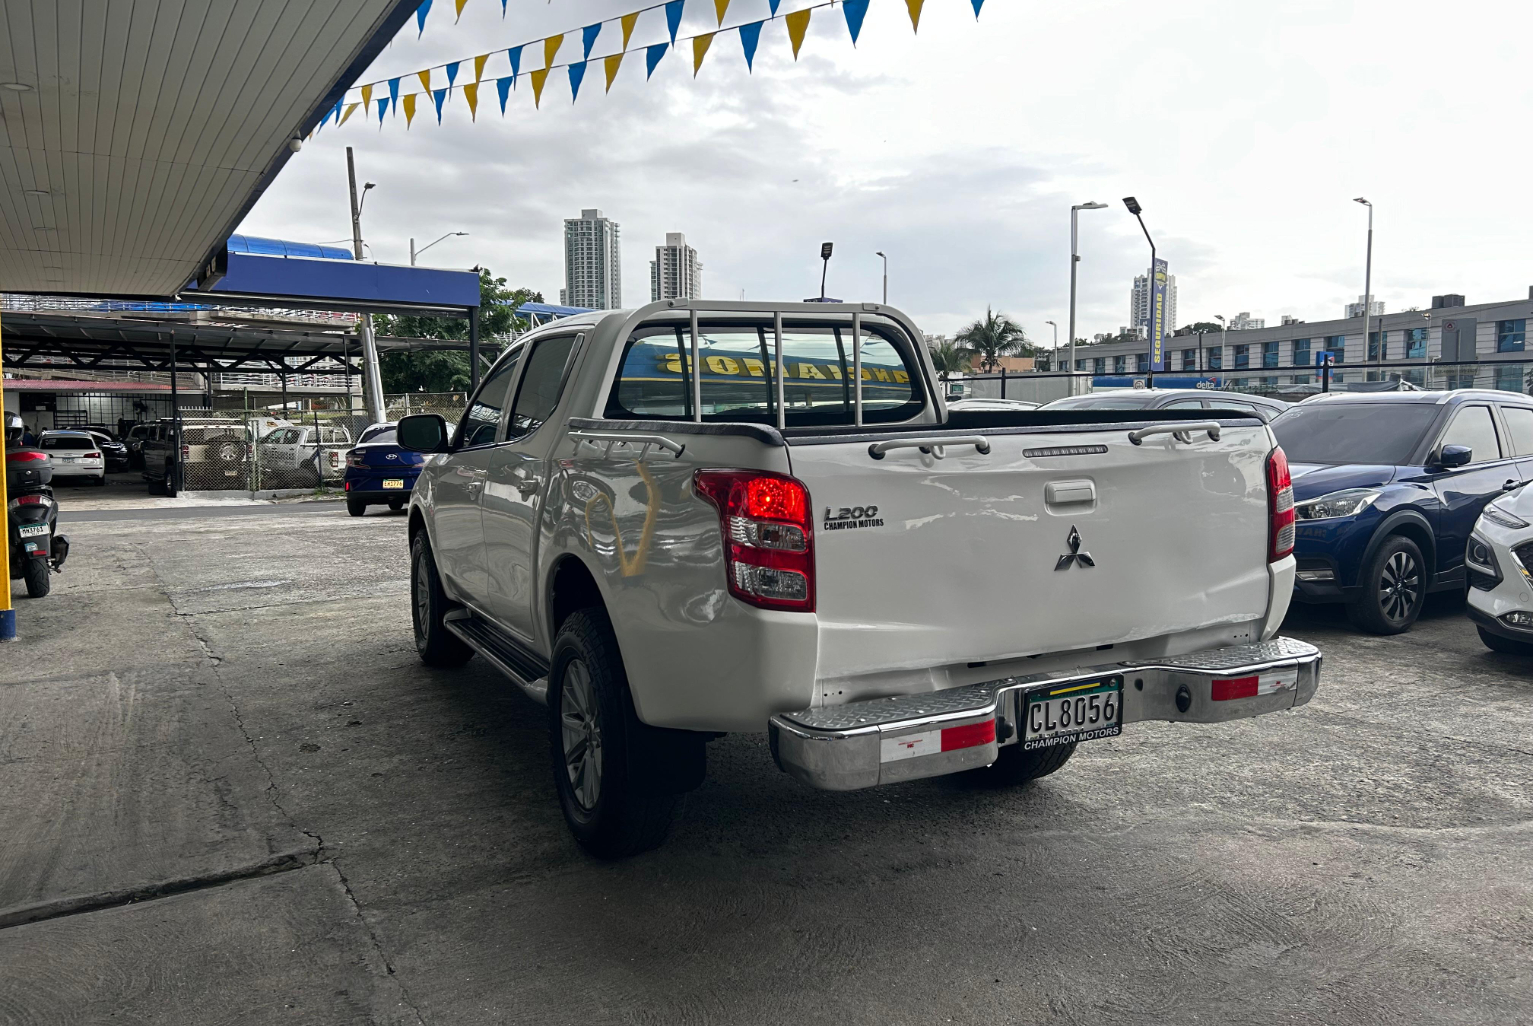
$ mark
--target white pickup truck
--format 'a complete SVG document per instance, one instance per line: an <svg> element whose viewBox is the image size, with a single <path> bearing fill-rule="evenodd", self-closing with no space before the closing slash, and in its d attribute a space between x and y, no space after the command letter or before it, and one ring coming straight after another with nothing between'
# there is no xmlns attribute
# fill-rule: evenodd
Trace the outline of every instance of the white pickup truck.
<svg viewBox="0 0 1533 1026"><path fill-rule="evenodd" d="M889 306L675 302L567 317L520 338L488 371L455 433L435 414L401 419L398 443L427 455L409 511L414 634L425 663L457 667L477 652L549 709L554 776L568 826L591 853L620 858L661 842L679 795L703 780L706 742L726 732L767 732L779 767L816 788L851 789L967 770L1017 783L1056 771L1082 741L1113 736L1135 720L1217 722L1295 708L1316 692L1321 655L1312 645L1275 636L1292 595L1294 517L1286 459L1261 420L1241 411L948 411L919 330Z"/></svg>

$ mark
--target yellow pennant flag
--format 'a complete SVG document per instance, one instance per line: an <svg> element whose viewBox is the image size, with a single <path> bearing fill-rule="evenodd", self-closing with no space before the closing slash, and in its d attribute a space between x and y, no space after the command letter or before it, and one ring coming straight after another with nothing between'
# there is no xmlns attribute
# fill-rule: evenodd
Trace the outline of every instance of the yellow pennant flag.
<svg viewBox="0 0 1533 1026"><path fill-rule="evenodd" d="M624 54L621 51L604 58L604 66L606 78L606 91L609 92L620 66Z"/></svg>
<svg viewBox="0 0 1533 1026"><path fill-rule="evenodd" d="M412 93L402 97L401 101L407 121L407 130L409 129L416 109L417 94Z"/></svg>
<svg viewBox="0 0 1533 1026"><path fill-rule="evenodd" d="M361 87L362 106L370 108L373 87L369 84Z"/></svg>
<svg viewBox="0 0 1533 1026"><path fill-rule="evenodd" d="M456 10L457 18L455 18L455 22L462 17L461 16L462 11L466 5L467 0L456 0Z"/></svg>
<svg viewBox="0 0 1533 1026"><path fill-rule="evenodd" d="M709 32L693 37L694 65L694 78L696 76L713 37L715 33Z"/></svg>
<svg viewBox="0 0 1533 1026"><path fill-rule="evenodd" d="M490 55L485 54L474 58L475 75L474 80L476 83L481 80L484 67Z"/></svg>
<svg viewBox="0 0 1533 1026"><path fill-rule="evenodd" d="M552 67L554 58L558 51L562 42L563 33L548 37L544 40L545 58L545 69Z"/></svg>
<svg viewBox="0 0 1533 1026"><path fill-rule="evenodd" d="M427 93L431 92L431 78L430 69L418 72L418 77Z"/></svg>
<svg viewBox="0 0 1533 1026"><path fill-rule="evenodd" d="M787 14L784 18L792 46L793 54L796 61L805 36L813 8L807 8Z"/></svg>
<svg viewBox="0 0 1533 1026"><path fill-rule="evenodd" d="M471 120L477 121L477 96L479 85L476 81L475 83L466 83L462 88L464 97L467 101L471 111Z"/></svg>
<svg viewBox="0 0 1533 1026"><path fill-rule="evenodd" d="M345 109L339 124L343 125L360 105L359 103L350 103Z"/></svg>
<svg viewBox="0 0 1533 1026"><path fill-rule="evenodd" d="M640 13L636 12L625 15L620 18L623 38L622 50L627 50L630 38Z"/></svg>
<svg viewBox="0 0 1533 1026"><path fill-rule="evenodd" d="M715 4L718 24L722 25L725 15L731 0L714 0Z"/></svg>
<svg viewBox="0 0 1533 1026"><path fill-rule="evenodd" d="M906 0L907 7L912 23L913 31L918 31L919 20L924 2L924 0Z"/></svg>
<svg viewBox="0 0 1533 1026"><path fill-rule="evenodd" d="M532 82L535 99L535 107L540 107L540 101L541 95L549 70L546 68L535 70L529 73Z"/></svg>

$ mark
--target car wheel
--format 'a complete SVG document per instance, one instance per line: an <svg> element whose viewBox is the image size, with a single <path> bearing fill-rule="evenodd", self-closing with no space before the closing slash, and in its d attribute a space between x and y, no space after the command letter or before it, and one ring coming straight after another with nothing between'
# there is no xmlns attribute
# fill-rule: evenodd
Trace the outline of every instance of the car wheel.
<svg viewBox="0 0 1533 1026"><path fill-rule="evenodd" d="M104 471L101 476L95 479L95 485L98 487L103 487L108 482Z"/></svg>
<svg viewBox="0 0 1533 1026"><path fill-rule="evenodd" d="M551 733L551 761L557 792L567 825L579 844L597 858L618 860L657 847L668 833L681 792L701 782L704 755L702 739L679 731L660 730L643 724L635 714L617 641L604 610L596 608L577 611L564 622L555 641L548 693Z"/></svg>
<svg viewBox="0 0 1533 1026"><path fill-rule="evenodd" d="M1024 750L1020 742L1000 749L995 763L988 767L970 771L971 780L993 786L1017 786L1050 774L1062 767L1072 756L1077 746L1073 743L1032 750Z"/></svg>
<svg viewBox="0 0 1533 1026"><path fill-rule="evenodd" d="M51 572L46 559L32 557L24 559L23 570L23 576L28 597L35 598L45 597L49 592L51 587Z"/></svg>
<svg viewBox="0 0 1533 1026"><path fill-rule="evenodd" d="M402 499L390 499L388 502L388 508L393 511L400 511L404 506L406 500Z"/></svg>
<svg viewBox="0 0 1533 1026"><path fill-rule="evenodd" d="M1533 643L1505 637L1491 632L1482 627L1477 627L1479 636L1483 644L1493 651L1506 654L1526 656L1533 655Z"/></svg>
<svg viewBox="0 0 1533 1026"><path fill-rule="evenodd" d="M1426 593L1426 566L1420 550L1414 541L1401 535L1392 535L1380 544L1366 565L1359 583L1359 593L1347 606L1348 617L1355 626L1367 632L1383 635L1397 634L1408 630L1418 617L1423 607Z"/></svg>
<svg viewBox="0 0 1533 1026"><path fill-rule="evenodd" d="M461 666L473 656L473 650L445 627L444 617L451 607L443 590L426 533L422 529L411 542L411 568L412 620L416 647L422 661L431 666L450 668Z"/></svg>
<svg viewBox="0 0 1533 1026"><path fill-rule="evenodd" d="M346 503L347 510L350 516L357 517L361 517L365 515L367 504L358 500L348 499Z"/></svg>

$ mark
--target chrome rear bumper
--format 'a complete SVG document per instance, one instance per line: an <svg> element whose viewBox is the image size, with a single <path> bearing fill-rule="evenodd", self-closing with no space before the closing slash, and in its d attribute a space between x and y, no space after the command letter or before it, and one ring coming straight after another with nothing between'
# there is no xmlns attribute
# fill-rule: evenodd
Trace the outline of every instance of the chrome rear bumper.
<svg viewBox="0 0 1533 1026"><path fill-rule="evenodd" d="M1280 636L1266 642L1215 649L1144 663L1113 663L1082 667L1071 673L1008 678L934 692L863 701L775 715L769 725L772 752L780 768L819 789L850 790L990 765L1003 745L1016 744L1027 693L1112 676L1122 676L1122 724L1146 720L1215 723L1294 708L1309 701L1317 689L1322 655L1313 645ZM925 747L930 754L910 754Z"/></svg>

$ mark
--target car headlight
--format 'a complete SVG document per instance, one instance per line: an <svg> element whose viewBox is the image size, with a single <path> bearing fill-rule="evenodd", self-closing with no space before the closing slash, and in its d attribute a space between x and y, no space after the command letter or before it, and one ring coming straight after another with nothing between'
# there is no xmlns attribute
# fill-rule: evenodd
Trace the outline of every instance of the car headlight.
<svg viewBox="0 0 1533 1026"><path fill-rule="evenodd" d="M1508 512L1493 505L1488 505L1482 512L1483 518L1500 526L1515 529L1529 528L1528 522Z"/></svg>
<svg viewBox="0 0 1533 1026"><path fill-rule="evenodd" d="M1339 518L1356 515L1373 503L1381 493L1376 490L1360 488L1342 490L1297 503L1295 507L1297 520L1304 521Z"/></svg>

